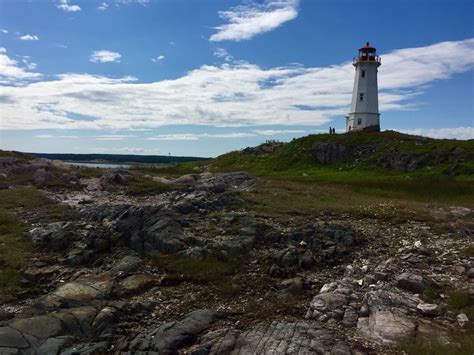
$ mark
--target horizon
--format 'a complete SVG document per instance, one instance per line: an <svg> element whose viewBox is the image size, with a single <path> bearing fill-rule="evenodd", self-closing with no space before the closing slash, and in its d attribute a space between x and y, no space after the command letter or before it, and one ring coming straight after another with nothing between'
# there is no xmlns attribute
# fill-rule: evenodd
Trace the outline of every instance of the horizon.
<svg viewBox="0 0 474 355"><path fill-rule="evenodd" d="M392 130L435 138L474 139L474 29L471 18L474 2L461 0L454 5L447 0L383 3L367 0L355 4L347 1L319 2L305 0L231 1L110 0L100 1L60 0L35 2L0 0L0 149L42 153L147 155L212 157L274 139L284 141L314 133L325 133L331 125L339 133L344 131L345 115L349 109L354 77L352 58L367 40L376 47L383 61L379 71L379 95L382 130Z"/></svg>

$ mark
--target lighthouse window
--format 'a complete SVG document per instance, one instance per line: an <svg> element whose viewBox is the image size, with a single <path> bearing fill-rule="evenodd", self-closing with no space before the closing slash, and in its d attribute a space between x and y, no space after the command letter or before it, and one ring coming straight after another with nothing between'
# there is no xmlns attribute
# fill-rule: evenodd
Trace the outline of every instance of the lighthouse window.
<svg viewBox="0 0 474 355"><path fill-rule="evenodd" d="M362 121L362 120L360 117L358 120L358 125L361 125Z"/></svg>
<svg viewBox="0 0 474 355"><path fill-rule="evenodd" d="M361 72L361 76L362 78L365 77L365 70L362 70Z"/></svg>
<svg viewBox="0 0 474 355"><path fill-rule="evenodd" d="M360 94L359 98L361 102L362 101L364 100L364 93L360 93Z"/></svg>

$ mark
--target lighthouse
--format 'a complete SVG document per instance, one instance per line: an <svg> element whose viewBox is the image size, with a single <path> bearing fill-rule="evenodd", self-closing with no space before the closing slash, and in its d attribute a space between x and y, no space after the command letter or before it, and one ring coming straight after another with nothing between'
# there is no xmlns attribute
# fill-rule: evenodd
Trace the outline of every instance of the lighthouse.
<svg viewBox="0 0 474 355"><path fill-rule="evenodd" d="M353 64L355 68L355 76L352 97L351 108L349 113L346 117L346 131L361 131L380 132L380 115L378 107L378 91L377 76L378 68L381 64L380 58L377 54L376 49L367 42L365 46L359 49L358 56L353 58Z"/></svg>

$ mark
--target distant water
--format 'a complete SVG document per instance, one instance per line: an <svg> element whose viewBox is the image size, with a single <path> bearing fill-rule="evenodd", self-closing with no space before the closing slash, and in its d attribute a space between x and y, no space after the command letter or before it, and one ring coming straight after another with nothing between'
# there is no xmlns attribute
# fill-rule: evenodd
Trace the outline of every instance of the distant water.
<svg viewBox="0 0 474 355"><path fill-rule="evenodd" d="M129 169L131 165L123 164L119 164L99 163L92 163L72 162L64 162L65 164L75 166L86 167L95 168L114 169L118 168Z"/></svg>

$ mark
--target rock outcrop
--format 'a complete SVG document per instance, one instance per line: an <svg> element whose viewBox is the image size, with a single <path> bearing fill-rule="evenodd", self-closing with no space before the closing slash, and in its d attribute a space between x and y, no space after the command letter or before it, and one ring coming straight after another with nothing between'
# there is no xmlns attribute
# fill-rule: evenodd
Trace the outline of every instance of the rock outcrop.
<svg viewBox="0 0 474 355"><path fill-rule="evenodd" d="M317 162L321 164L326 165L336 164L347 160L350 156L349 149L345 146L339 143L331 142L318 142L313 145L311 149L311 153L313 157Z"/></svg>

